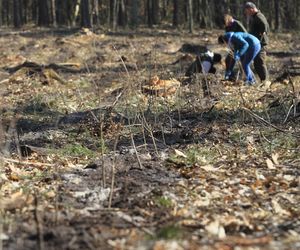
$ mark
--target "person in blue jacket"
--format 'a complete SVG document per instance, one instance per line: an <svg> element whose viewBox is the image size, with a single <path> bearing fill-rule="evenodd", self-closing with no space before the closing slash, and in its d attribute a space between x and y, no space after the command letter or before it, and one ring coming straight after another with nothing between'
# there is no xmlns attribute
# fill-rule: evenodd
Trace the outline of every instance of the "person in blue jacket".
<svg viewBox="0 0 300 250"><path fill-rule="evenodd" d="M242 32L228 32L218 38L219 43L225 43L233 50L234 54L234 59L237 63L240 59L246 78L246 84L251 85L255 84L255 78L252 72L250 67L251 63L259 52L261 48L260 41L254 36L248 33ZM234 67L233 63L230 68L226 71L225 75L225 79L231 77L232 71Z"/></svg>

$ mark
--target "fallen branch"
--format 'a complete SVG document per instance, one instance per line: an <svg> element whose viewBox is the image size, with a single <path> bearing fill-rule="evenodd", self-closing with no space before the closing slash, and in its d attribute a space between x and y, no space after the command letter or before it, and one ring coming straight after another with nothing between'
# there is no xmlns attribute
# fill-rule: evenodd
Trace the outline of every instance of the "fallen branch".
<svg viewBox="0 0 300 250"><path fill-rule="evenodd" d="M116 215L120 218L138 228L139 228L146 233L152 236L154 236L154 233L148 229L144 227L137 222L134 221L132 217L126 214L121 211L118 211L117 213L116 211Z"/></svg>
<svg viewBox="0 0 300 250"><path fill-rule="evenodd" d="M278 127L267 121L250 110L248 108L242 107L242 109L249 113L251 115L258 120L266 124L279 131L284 133L288 133L297 138L300 138L300 135L297 135L293 133L290 131L282 129Z"/></svg>
<svg viewBox="0 0 300 250"><path fill-rule="evenodd" d="M55 166L55 164L46 163L36 162L23 161L11 159L5 158L2 157L1 159L6 162L10 162L24 165L31 165L35 166L40 167L44 166L51 167Z"/></svg>
<svg viewBox="0 0 300 250"><path fill-rule="evenodd" d="M11 80L9 79L5 79L1 81L0 80L0 84L6 84Z"/></svg>
<svg viewBox="0 0 300 250"><path fill-rule="evenodd" d="M83 70L79 68L81 65L77 63L61 63L57 64L55 63L51 63L47 65L41 64L37 64L39 63L29 61L25 61L25 62L19 65L12 67L5 67L3 68L11 74L14 73L23 68L29 68L35 71L40 72L46 69L61 70L69 72L73 72L73 73L82 71Z"/></svg>

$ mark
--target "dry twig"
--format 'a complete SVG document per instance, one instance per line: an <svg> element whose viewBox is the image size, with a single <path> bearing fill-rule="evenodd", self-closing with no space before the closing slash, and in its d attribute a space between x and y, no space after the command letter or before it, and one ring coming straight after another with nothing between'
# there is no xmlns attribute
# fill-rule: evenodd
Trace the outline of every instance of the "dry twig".
<svg viewBox="0 0 300 250"><path fill-rule="evenodd" d="M297 138L300 138L300 135L297 135L295 134L290 131L282 129L267 121L250 110L244 107L242 107L242 109L249 113L252 116L258 120L262 122L267 125L268 125L277 130L284 133L288 133Z"/></svg>
<svg viewBox="0 0 300 250"><path fill-rule="evenodd" d="M45 249L44 247L43 230L42 220L41 220L38 208L39 204L38 203L38 196L37 192L38 192L36 189L34 198L35 196L34 202L35 200L35 205L34 216L36 224L37 234L38 246L39 250L43 250Z"/></svg>
<svg viewBox="0 0 300 250"><path fill-rule="evenodd" d="M114 152L113 150L114 154L113 161L111 168L111 186L110 190L109 201L108 208L111 208L112 198L114 190L115 176L116 157L116 152L115 154L117 146L119 137L119 136L118 134L115 140L114 147Z"/></svg>

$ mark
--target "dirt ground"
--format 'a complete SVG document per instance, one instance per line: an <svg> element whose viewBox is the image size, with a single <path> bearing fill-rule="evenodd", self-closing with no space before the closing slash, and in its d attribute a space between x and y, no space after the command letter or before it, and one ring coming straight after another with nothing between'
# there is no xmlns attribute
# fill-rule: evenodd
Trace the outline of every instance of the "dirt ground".
<svg viewBox="0 0 300 250"><path fill-rule="evenodd" d="M0 241L4 249L220 249L300 249L300 143L299 112L300 36L292 33L271 34L271 43L268 47L268 65L272 82L271 88L266 90L258 85L246 87L240 79L235 83L223 81L224 64L217 65L217 74L205 76L198 74L186 85L185 71L196 55L184 49L184 44L202 45L225 56L228 51L216 43L221 30L201 30L191 34L182 31L158 29L112 33L101 30L73 30L27 29L22 31L1 30L0 43L0 94L1 120L0 139L1 161L0 165L1 209ZM142 88L153 76L182 83L175 93L144 94ZM210 96L203 96L203 83L210 88Z"/></svg>

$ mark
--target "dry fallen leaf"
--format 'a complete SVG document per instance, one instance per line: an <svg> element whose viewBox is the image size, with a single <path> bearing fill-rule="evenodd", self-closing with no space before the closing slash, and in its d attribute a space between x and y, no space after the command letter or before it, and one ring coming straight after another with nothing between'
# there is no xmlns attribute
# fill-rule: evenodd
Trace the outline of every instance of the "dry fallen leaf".
<svg viewBox="0 0 300 250"><path fill-rule="evenodd" d="M3 208L6 210L11 210L15 209L22 208L27 205L31 204L33 202L33 198L32 196L28 194L24 194L22 190L19 190L19 191L12 194L11 197L7 198L3 198L2 201Z"/></svg>
<svg viewBox="0 0 300 250"><path fill-rule="evenodd" d="M276 214L284 216L287 215L285 216L289 216L291 215L290 212L282 208L281 206L276 199L272 199L272 205L273 209Z"/></svg>
<svg viewBox="0 0 300 250"><path fill-rule="evenodd" d="M226 237L225 229L224 228L220 223L218 220L216 220L208 224L205 228L209 233L216 236L221 239Z"/></svg>
<svg viewBox="0 0 300 250"><path fill-rule="evenodd" d="M272 159L272 161L275 162L273 163L277 165L280 163L278 162L279 154L277 153L275 153L271 155Z"/></svg>
<svg viewBox="0 0 300 250"><path fill-rule="evenodd" d="M9 238L9 236L4 233L0 233L0 240L2 241L10 239Z"/></svg>
<svg viewBox="0 0 300 250"><path fill-rule="evenodd" d="M276 169L276 168L273 163L271 159L267 158L266 161L266 162L268 169L272 170Z"/></svg>
<svg viewBox="0 0 300 250"><path fill-rule="evenodd" d="M187 158L187 155L180 151L176 149L174 149L176 155L179 156L184 157L182 158Z"/></svg>

